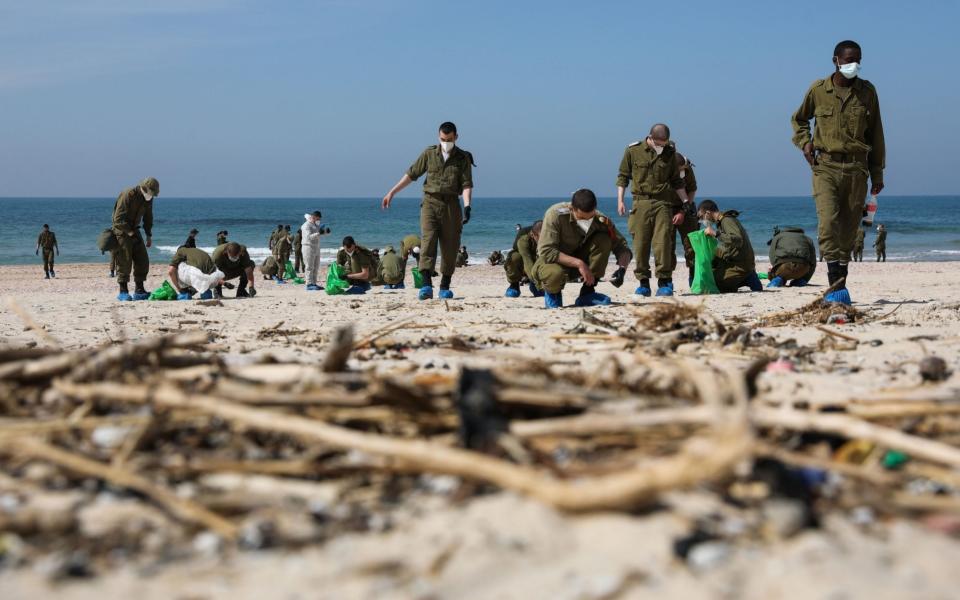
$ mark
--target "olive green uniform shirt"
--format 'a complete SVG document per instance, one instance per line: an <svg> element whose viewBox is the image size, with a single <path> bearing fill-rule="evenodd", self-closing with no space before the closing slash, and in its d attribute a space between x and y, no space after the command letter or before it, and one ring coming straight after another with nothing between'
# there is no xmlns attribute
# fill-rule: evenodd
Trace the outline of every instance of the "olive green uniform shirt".
<svg viewBox="0 0 960 600"><path fill-rule="evenodd" d="M850 87L840 91L849 91L846 97L839 93L832 76L814 82L806 94L802 103L792 117L793 143L801 149L812 140L815 149L824 152L866 156L865 165L874 184L882 183L885 164L885 143L877 91L869 81L855 77ZM811 137L810 119L815 119L815 126Z"/></svg>
<svg viewBox="0 0 960 600"><path fill-rule="evenodd" d="M227 244L223 244L214 249L212 259L217 268L224 273L226 279L232 279L240 276L246 269L255 267L255 263L251 259L245 246L240 245L240 253L239 260L235 262L231 261L226 252L226 248Z"/></svg>
<svg viewBox="0 0 960 600"><path fill-rule="evenodd" d="M404 262L396 252L391 247L384 252L380 259L378 267L379 280L389 283L397 283L403 280L404 276Z"/></svg>
<svg viewBox="0 0 960 600"><path fill-rule="evenodd" d="M178 267L181 263L185 263L200 270L202 273L207 274L213 273L216 269L213 259L204 250L182 246L177 251L172 258L170 262L170 266Z"/></svg>
<svg viewBox="0 0 960 600"><path fill-rule="evenodd" d="M749 236L736 217L740 214L736 211L726 211L722 216L717 225L717 239L718 243L714 256L719 260L720 265L715 261L715 268L719 266L725 268L733 267L740 268L749 273L755 271L755 257Z"/></svg>
<svg viewBox="0 0 960 600"><path fill-rule="evenodd" d="M53 250L57 245L56 235L51 231L41 231L38 237L37 246L45 250Z"/></svg>
<svg viewBox="0 0 960 600"><path fill-rule="evenodd" d="M579 227L571 209L569 201L552 205L547 211L545 215L537 250L539 259L546 263L557 263L560 253L572 255L582 248L584 241L596 231L603 230L613 241L612 255L619 258L624 252L631 253L630 249L622 235L618 232L612 220L598 211L590 227L586 233Z"/></svg>
<svg viewBox="0 0 960 600"><path fill-rule="evenodd" d="M673 201L676 196L675 190L684 188L684 181L680 176L674 148L669 144L659 155L643 139L626 147L620 166L616 183L617 187L626 187L632 180L632 195L637 196L645 196Z"/></svg>
<svg viewBox="0 0 960 600"><path fill-rule="evenodd" d="M413 248L421 246L421 239L419 235L411 234L404 237L400 244L400 256L406 261L413 249Z"/></svg>
<svg viewBox="0 0 960 600"><path fill-rule="evenodd" d="M855 238L854 245L855 250L862 251L864 246L865 234L864 230L862 228L858 228Z"/></svg>
<svg viewBox="0 0 960 600"><path fill-rule="evenodd" d="M524 271L528 277L533 273L533 266L537 260L538 244L529 234L529 229L526 232L516 238L513 247L513 251L519 254L523 262Z"/></svg>
<svg viewBox="0 0 960 600"><path fill-rule="evenodd" d="M879 249L885 249L886 240L887 234L886 230L877 231L877 235L873 246Z"/></svg>
<svg viewBox="0 0 960 600"><path fill-rule="evenodd" d="M147 237L151 237L153 224L152 201L148 203L138 187L126 189L119 195L114 208L112 222L112 228L115 235L120 236L128 235L138 229L142 223L143 230Z"/></svg>
<svg viewBox="0 0 960 600"><path fill-rule="evenodd" d="M409 168L406 173L411 180L415 181L426 172L427 177L424 183L423 190L425 194L460 195L464 189L473 187L472 173L473 159L470 153L455 146L451 151L448 159L444 162L440 145L433 145L424 150L414 163Z"/></svg>
<svg viewBox="0 0 960 600"><path fill-rule="evenodd" d="M226 235L220 234L217 237L217 245L220 245L228 243L228 240Z"/></svg>

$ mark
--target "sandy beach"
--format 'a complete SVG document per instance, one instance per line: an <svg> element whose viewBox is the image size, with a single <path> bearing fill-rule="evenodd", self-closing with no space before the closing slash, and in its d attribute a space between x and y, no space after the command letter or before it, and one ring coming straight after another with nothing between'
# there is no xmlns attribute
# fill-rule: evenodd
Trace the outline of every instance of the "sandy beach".
<svg viewBox="0 0 960 600"><path fill-rule="evenodd" d="M129 567L53 587L36 567L1 572L3 598L34 598L55 592L58 598L440 598L628 598L649 596L695 598L954 598L960 578L953 567L960 550L957 529L934 528L924 518L862 521L833 512L817 529L808 529L780 543L735 546L716 566L691 570L672 555L671 544L698 517L718 509L716 497L694 489L671 493L664 501L672 510L567 515L516 494L502 491L457 502L441 494L423 495L397 512L388 531L350 534L295 552L239 552L223 560L212 558L175 562L145 570ZM393 345L355 353L351 369L414 372L454 372L463 365L495 368L514 357L541 357L590 369L632 354L618 340L558 338L579 322L581 309L548 310L524 288L521 299L502 298L506 284L501 267L472 266L458 271L454 282L455 300L419 302L408 278L406 290L374 290L364 296L332 296L304 291L303 286L257 281L257 298L236 300L230 290L220 307L191 302L115 302L116 286L103 265L61 264L55 280L43 280L41 266L0 266L0 296L12 299L66 349L85 349L108 342L200 328L214 335L216 345L233 361L271 357L307 363L320 359L334 329L352 323L358 339L408 317L411 325L388 335ZM815 406L919 388L918 362L928 354L943 357L954 374L941 386L960 400L960 262L850 264L851 291L856 306L869 316L864 322L830 325L830 330L860 341L855 350L823 348L795 372L764 373L757 382L765 398L782 398ZM667 301L697 305L726 322L755 323L761 316L798 308L819 297L826 285L826 271L821 264L809 287L702 297L686 295L686 270L677 270L679 296ZM611 295L615 305L590 312L618 326L633 322L642 306L666 301L658 298L634 300L632 275L620 290L604 283L598 290ZM815 347L825 334L813 325L755 326L753 334ZM744 369L750 361L741 355L684 344L676 352L698 363ZM0 314L0 334L8 345L43 343L6 304ZM446 344L423 343L425 338L444 340L455 336L467 342L467 349L453 350ZM160 285L166 266L153 264L147 289ZM567 289L564 300L571 304L578 286ZM271 329L291 331L286 335L263 335Z"/></svg>

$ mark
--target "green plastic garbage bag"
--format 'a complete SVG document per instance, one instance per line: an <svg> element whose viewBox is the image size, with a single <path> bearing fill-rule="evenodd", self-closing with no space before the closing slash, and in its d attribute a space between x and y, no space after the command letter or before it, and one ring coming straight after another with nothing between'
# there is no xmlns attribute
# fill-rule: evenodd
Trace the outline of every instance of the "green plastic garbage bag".
<svg viewBox="0 0 960 600"><path fill-rule="evenodd" d="M301 284L305 283L305 280L297 275L292 262L288 260L285 266L285 270L284 279L292 281L297 284Z"/></svg>
<svg viewBox="0 0 960 600"><path fill-rule="evenodd" d="M164 281L162 285L154 290L149 296L149 300L156 301L160 301L175 300L177 297L177 292L169 282L170 281Z"/></svg>
<svg viewBox="0 0 960 600"><path fill-rule="evenodd" d="M687 234L695 253L695 274L691 288L691 293L699 295L720 293L713 275L712 263L717 244L716 239L705 234L702 229Z"/></svg>
<svg viewBox="0 0 960 600"><path fill-rule="evenodd" d="M768 273L764 272L757 272L758 278L761 280L767 280L770 278L769 277Z"/></svg>
<svg viewBox="0 0 960 600"><path fill-rule="evenodd" d="M338 295L343 294L350 285L346 277L343 267L337 264L333 264L329 267L325 289L327 295Z"/></svg>
<svg viewBox="0 0 960 600"><path fill-rule="evenodd" d="M419 288L423 287L423 278L417 266L411 269L414 283L414 287Z"/></svg>

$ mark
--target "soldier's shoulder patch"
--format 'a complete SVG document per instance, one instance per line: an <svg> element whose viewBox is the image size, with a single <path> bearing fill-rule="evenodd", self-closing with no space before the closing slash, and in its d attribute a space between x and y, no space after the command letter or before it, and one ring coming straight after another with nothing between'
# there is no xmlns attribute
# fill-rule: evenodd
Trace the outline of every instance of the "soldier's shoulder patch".
<svg viewBox="0 0 960 600"><path fill-rule="evenodd" d="M638 140L634 142L633 142L628 145L628 147L634 147L639 145L643 143L643 140Z"/></svg>
<svg viewBox="0 0 960 600"><path fill-rule="evenodd" d="M561 207L556 210L557 214L569 214L570 212L570 208L568 207Z"/></svg>
<svg viewBox="0 0 960 600"><path fill-rule="evenodd" d="M827 80L825 78L823 79L819 79L815 81L811 87L820 87L824 86Z"/></svg>
<svg viewBox="0 0 960 600"><path fill-rule="evenodd" d="M598 215L597 217L597 221L602 224L605 224L607 221L607 217L606 217L602 215Z"/></svg>

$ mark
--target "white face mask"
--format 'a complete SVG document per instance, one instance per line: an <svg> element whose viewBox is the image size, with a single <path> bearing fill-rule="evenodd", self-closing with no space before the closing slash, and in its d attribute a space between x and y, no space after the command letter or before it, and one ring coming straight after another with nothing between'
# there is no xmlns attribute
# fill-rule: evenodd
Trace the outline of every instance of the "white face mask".
<svg viewBox="0 0 960 600"><path fill-rule="evenodd" d="M235 263L239 261L240 260L240 256L239 255L235 257L233 256L228 255L228 259L232 262Z"/></svg>
<svg viewBox="0 0 960 600"><path fill-rule="evenodd" d="M860 63L846 63L848 64L839 65L839 71L845 78L850 79L857 77L860 71Z"/></svg>
<svg viewBox="0 0 960 600"><path fill-rule="evenodd" d="M683 169L681 169L679 173L679 177L682 178L686 177L685 176L685 170Z"/></svg>
<svg viewBox="0 0 960 600"><path fill-rule="evenodd" d="M144 197L147 202L151 202L154 197L153 195L149 193L150 192L141 188L141 190L140 190Z"/></svg>
<svg viewBox="0 0 960 600"><path fill-rule="evenodd" d="M665 147L666 146L659 146L655 144L652 144L652 147L657 155L661 155Z"/></svg>
<svg viewBox="0 0 960 600"><path fill-rule="evenodd" d="M443 152L447 153L451 152L455 144L455 141L444 141L440 140L440 145Z"/></svg>
<svg viewBox="0 0 960 600"><path fill-rule="evenodd" d="M584 233L588 232L595 218L596 217L592 217L588 219L577 219L577 225Z"/></svg>

